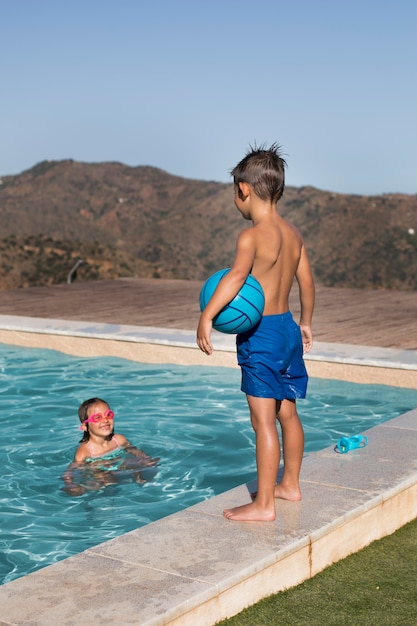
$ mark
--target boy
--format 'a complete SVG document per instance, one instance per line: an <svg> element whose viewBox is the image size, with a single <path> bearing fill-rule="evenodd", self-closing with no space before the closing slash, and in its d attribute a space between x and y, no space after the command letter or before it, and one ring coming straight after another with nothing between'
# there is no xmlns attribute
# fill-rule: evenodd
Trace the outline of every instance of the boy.
<svg viewBox="0 0 417 626"><path fill-rule="evenodd" d="M212 320L223 307L233 299L250 273L262 284L265 297L265 307L261 322L253 329L237 336L237 353L242 372L242 389L246 394L256 438L256 456L258 479L258 491L251 503L223 511L226 518L239 521L273 521L276 516L274 497L294 501L301 500L299 477L304 448L304 433L296 408L296 398L306 397L307 375L302 355L310 350L312 345L311 323L314 305L315 288L310 266L300 233L279 215L276 204L282 195L285 183L284 168L286 163L279 153L279 147L274 143L270 149L252 149L231 172L234 179L235 205L245 219L252 221L252 227L241 232L237 241L236 255L230 272L222 279L200 318L197 333L197 345L209 356L213 350L211 340ZM289 310L289 295L295 277L298 283L301 308L300 326L295 323ZM276 484L280 458L280 448L276 422L277 418L282 428L284 468L282 482Z"/></svg>

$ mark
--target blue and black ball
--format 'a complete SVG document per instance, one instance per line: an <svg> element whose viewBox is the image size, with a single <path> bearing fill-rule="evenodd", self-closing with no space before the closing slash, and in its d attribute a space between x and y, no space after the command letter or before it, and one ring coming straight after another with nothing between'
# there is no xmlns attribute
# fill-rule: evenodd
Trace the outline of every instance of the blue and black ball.
<svg viewBox="0 0 417 626"><path fill-rule="evenodd" d="M218 331L228 334L235 334L246 332L255 326L260 320L263 313L265 302L263 290L258 280L249 274L245 282L235 298L220 311L213 320L213 327ZM226 274L230 272L230 267L216 272L205 281L200 293L200 310L203 311L211 298L219 282Z"/></svg>

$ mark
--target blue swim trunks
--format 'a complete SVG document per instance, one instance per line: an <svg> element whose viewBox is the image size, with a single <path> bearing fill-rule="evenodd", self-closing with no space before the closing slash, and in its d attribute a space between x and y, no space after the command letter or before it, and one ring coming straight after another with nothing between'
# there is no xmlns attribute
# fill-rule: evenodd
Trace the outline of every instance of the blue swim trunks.
<svg viewBox="0 0 417 626"><path fill-rule="evenodd" d="M308 378L303 358L303 347L300 327L293 319L291 311L283 314L263 316L259 324L248 332L237 335L237 350L238 362L241 367L242 375L241 390L248 395L256 397L294 400L298 398L305 398Z"/></svg>

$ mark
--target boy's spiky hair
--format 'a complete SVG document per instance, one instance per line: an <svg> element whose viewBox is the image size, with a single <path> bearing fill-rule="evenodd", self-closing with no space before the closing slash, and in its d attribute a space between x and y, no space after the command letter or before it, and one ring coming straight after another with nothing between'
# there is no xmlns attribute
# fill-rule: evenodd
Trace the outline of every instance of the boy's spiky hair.
<svg viewBox="0 0 417 626"><path fill-rule="evenodd" d="M277 143L273 143L270 148L266 148L264 144L259 147L255 146L250 148L245 157L230 171L236 185L242 182L249 184L253 189L256 195L263 200L268 201L277 202L281 197L283 193L285 185L285 172L286 162L280 152L281 148Z"/></svg>

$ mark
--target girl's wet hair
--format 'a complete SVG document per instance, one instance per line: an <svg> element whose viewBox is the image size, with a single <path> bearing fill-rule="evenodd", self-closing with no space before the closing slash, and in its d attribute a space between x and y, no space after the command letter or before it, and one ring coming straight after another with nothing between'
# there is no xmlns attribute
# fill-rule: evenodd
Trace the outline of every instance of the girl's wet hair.
<svg viewBox="0 0 417 626"><path fill-rule="evenodd" d="M78 415L81 423L85 422L88 418L88 409L93 405L100 402L106 405L110 408L108 403L104 400L100 398L94 397L96 398L91 398L82 402L78 409ZM79 443L88 442L90 437L89 430L89 423L86 424L86 429L83 433L83 437ZM105 440L111 440L113 436L114 432L114 427L110 435Z"/></svg>
<svg viewBox="0 0 417 626"><path fill-rule="evenodd" d="M280 153L281 147L274 142L268 150L264 145L259 148L255 145L246 155L231 171L235 185L245 182L251 186L258 197L265 201L277 202L281 197L284 191L285 185L285 172L286 162Z"/></svg>

